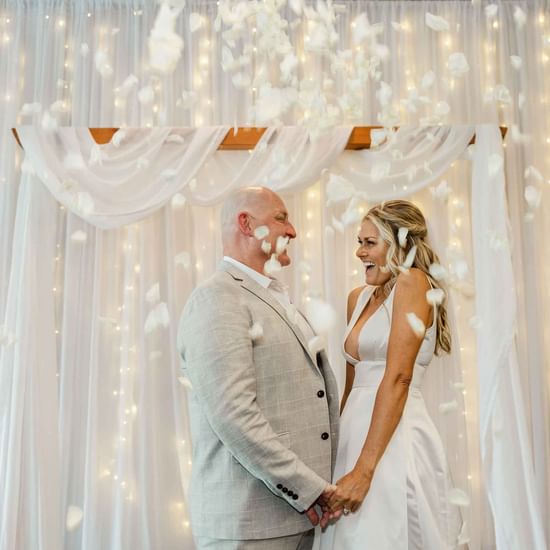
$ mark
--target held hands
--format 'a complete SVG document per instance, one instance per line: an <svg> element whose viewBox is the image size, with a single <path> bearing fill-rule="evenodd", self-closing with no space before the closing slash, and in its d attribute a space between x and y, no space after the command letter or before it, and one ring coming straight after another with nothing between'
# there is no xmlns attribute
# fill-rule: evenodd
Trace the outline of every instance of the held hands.
<svg viewBox="0 0 550 550"><path fill-rule="evenodd" d="M324 492L319 497L315 503L306 511L306 514L313 526L319 525L324 529L332 519L336 520L339 519L342 514L342 510L330 511L328 503L330 498L336 490L336 485L328 485ZM321 516L320 518L315 506L319 506L321 510Z"/></svg>
<svg viewBox="0 0 550 550"><path fill-rule="evenodd" d="M360 507L370 488L372 477L372 473L365 473L357 469L353 469L337 482L336 490L332 492L328 501L328 509L331 514L338 510L345 514L349 511L354 513Z"/></svg>

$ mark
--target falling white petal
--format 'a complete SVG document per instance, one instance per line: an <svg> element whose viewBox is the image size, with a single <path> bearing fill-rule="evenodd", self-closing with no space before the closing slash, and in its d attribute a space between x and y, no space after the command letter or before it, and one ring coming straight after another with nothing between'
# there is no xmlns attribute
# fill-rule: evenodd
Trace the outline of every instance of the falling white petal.
<svg viewBox="0 0 550 550"><path fill-rule="evenodd" d="M73 505L70 505L67 510L66 519L66 530L71 531L75 529L81 522L83 518L83 512L81 508Z"/></svg>
<svg viewBox="0 0 550 550"><path fill-rule="evenodd" d="M202 16L198 13L191 13L189 17L189 24L190 32L193 33L200 29L203 25L203 21Z"/></svg>
<svg viewBox="0 0 550 550"><path fill-rule="evenodd" d="M482 324L481 319L477 316L473 315L468 321L469 325L475 330L481 328Z"/></svg>
<svg viewBox="0 0 550 550"><path fill-rule="evenodd" d="M423 337L425 333L426 329L424 324L422 320L413 312L409 312L405 315L409 324L416 336Z"/></svg>
<svg viewBox="0 0 550 550"><path fill-rule="evenodd" d="M179 193L177 193L172 197L171 201L171 205L173 209L178 209L184 207L186 203L186 198L183 194Z"/></svg>
<svg viewBox="0 0 550 550"><path fill-rule="evenodd" d="M278 238L277 236L276 247L276 254L279 255L283 253L286 249L290 240L289 237L279 236Z"/></svg>
<svg viewBox="0 0 550 550"><path fill-rule="evenodd" d="M246 89L250 87L252 81L250 75L246 73L242 72L238 72L232 76L232 81L234 86L238 89Z"/></svg>
<svg viewBox="0 0 550 550"><path fill-rule="evenodd" d="M354 184L342 176L336 174L330 173L329 180L326 186L327 206L332 203L336 203L351 199L355 194L356 190Z"/></svg>
<svg viewBox="0 0 550 550"><path fill-rule="evenodd" d="M488 169L489 177L493 177L497 175L502 169L504 164L503 156L497 153L494 153L489 156L488 163Z"/></svg>
<svg viewBox="0 0 550 550"><path fill-rule="evenodd" d="M115 91L118 97L125 97L138 85L139 81L137 77L133 74L129 74L123 82L119 87L115 89Z"/></svg>
<svg viewBox="0 0 550 550"><path fill-rule="evenodd" d="M332 215L332 220L331 224L333 228L337 231L342 234L344 234L345 229L345 225L339 220L333 216Z"/></svg>
<svg viewBox="0 0 550 550"><path fill-rule="evenodd" d="M51 132L56 131L59 125L57 119L50 114L49 111L45 111L42 116L41 121L41 128L47 132Z"/></svg>
<svg viewBox="0 0 550 550"><path fill-rule="evenodd" d="M311 298L306 304L306 312L307 318L314 330L316 334L327 334L335 325L337 317L336 312L332 306L319 298Z"/></svg>
<svg viewBox="0 0 550 550"><path fill-rule="evenodd" d="M261 248L264 253L268 255L269 254L271 253L272 247L271 243L268 241L264 240L261 244Z"/></svg>
<svg viewBox="0 0 550 550"><path fill-rule="evenodd" d="M470 506L470 500L467 494L462 490L458 488L452 488L447 494L447 499L449 503L462 507L466 507Z"/></svg>
<svg viewBox="0 0 550 550"><path fill-rule="evenodd" d="M525 13L519 6L515 6L513 15L518 29L522 29L524 26L526 22L527 18Z"/></svg>
<svg viewBox="0 0 550 550"><path fill-rule="evenodd" d="M82 43L80 47L80 54L82 57L86 57L89 53L89 45L86 43Z"/></svg>
<svg viewBox="0 0 550 550"><path fill-rule="evenodd" d="M150 311L146 319L144 330L145 334L150 334L159 328L164 327L168 327L170 323L170 319L169 312L166 302L160 302L154 309Z"/></svg>
<svg viewBox="0 0 550 550"><path fill-rule="evenodd" d="M126 138L127 134L125 130L121 129L118 129L113 135L111 139L111 143L112 143L114 147L120 147L122 141Z"/></svg>
<svg viewBox="0 0 550 550"><path fill-rule="evenodd" d="M406 242L407 236L409 231L408 228L402 227L400 227L398 231L398 240L400 247L404 248L406 244Z"/></svg>
<svg viewBox="0 0 550 550"><path fill-rule="evenodd" d="M457 539L457 544L458 546L463 545L470 543L470 537L468 533L467 525L467 521L463 521L462 527Z"/></svg>
<svg viewBox="0 0 550 550"><path fill-rule="evenodd" d="M492 18L496 16L498 12L498 5L493 3L494 4L490 4L485 7L485 13L487 18Z"/></svg>
<svg viewBox="0 0 550 550"><path fill-rule="evenodd" d="M528 185L524 191L524 196L527 203L531 209L536 209L539 207L542 196L541 191L536 187L532 185Z"/></svg>
<svg viewBox="0 0 550 550"><path fill-rule="evenodd" d="M520 56L512 55L510 58L511 63L514 69L519 70L522 66L522 59Z"/></svg>
<svg viewBox="0 0 550 550"><path fill-rule="evenodd" d="M70 238L72 242L79 243L85 243L87 239L87 235L84 231L80 230L78 230L72 233Z"/></svg>
<svg viewBox="0 0 550 550"><path fill-rule="evenodd" d="M432 277L437 280L445 280L448 275L447 271L444 267L437 263L434 263L430 265L429 272Z"/></svg>
<svg viewBox="0 0 550 550"><path fill-rule="evenodd" d="M435 73L431 70L430 70L423 75L421 82L421 87L425 90L431 88L435 82L436 78L436 77Z"/></svg>
<svg viewBox="0 0 550 550"><path fill-rule="evenodd" d="M532 165L529 165L526 169L524 173L524 177L527 179L531 179L531 178L535 179L538 183L543 183L544 179L544 178L541 173L537 168Z"/></svg>
<svg viewBox="0 0 550 550"><path fill-rule="evenodd" d="M320 336L313 336L308 342L308 347L310 351L313 355L315 355L323 349L324 349L324 339Z"/></svg>
<svg viewBox="0 0 550 550"><path fill-rule="evenodd" d="M78 192L73 200L73 206L76 211L80 214L85 217L89 215L93 212L95 205L91 195L86 192Z"/></svg>
<svg viewBox="0 0 550 550"><path fill-rule="evenodd" d="M154 99L154 91L152 87L148 85L143 87L138 91L138 101L143 105L151 104Z"/></svg>
<svg viewBox="0 0 550 550"><path fill-rule="evenodd" d="M19 113L22 116L29 116L40 113L42 109L42 107L41 103L35 102L33 103L27 103L23 104Z"/></svg>
<svg viewBox="0 0 550 550"><path fill-rule="evenodd" d="M113 73L113 69L110 62L109 57L106 51L102 50L97 50L94 57L95 65L96 68L103 78L109 78Z"/></svg>
<svg viewBox="0 0 550 550"><path fill-rule="evenodd" d="M148 303L152 304L156 303L160 301L160 286L158 282L154 284L153 284L147 292L145 296L145 298Z"/></svg>
<svg viewBox="0 0 550 550"><path fill-rule="evenodd" d="M455 52L450 55L447 62L447 66L452 76L458 77L462 76L470 70L470 67L464 53L460 52Z"/></svg>
<svg viewBox="0 0 550 550"><path fill-rule="evenodd" d="M258 322L255 322L249 330L249 334L252 340L255 341L260 340L263 336L263 329L262 325Z"/></svg>
<svg viewBox="0 0 550 550"><path fill-rule="evenodd" d="M447 116L450 112L450 108L449 104L445 101L440 101L436 104L435 109L435 114L440 117L442 117Z"/></svg>
<svg viewBox="0 0 550 550"><path fill-rule="evenodd" d="M450 194L451 194L451 190L448 184L447 180L442 180L438 185L434 187L430 187L430 191L434 197L444 203L446 203Z"/></svg>
<svg viewBox="0 0 550 550"><path fill-rule="evenodd" d="M160 7L148 40L149 54L149 63L152 68L162 73L167 74L174 72L181 55L184 45L183 40L175 31L176 20L182 8L173 9L166 3L162 3Z"/></svg>
<svg viewBox="0 0 550 550"><path fill-rule="evenodd" d="M162 358L163 354L161 351L157 350L154 350L150 352L149 356L148 356L150 361L154 361L158 359Z"/></svg>
<svg viewBox="0 0 550 550"><path fill-rule="evenodd" d="M371 132L370 136L371 140L371 148L377 147L381 144L386 141L387 137L387 133L385 129L372 129Z"/></svg>
<svg viewBox="0 0 550 550"><path fill-rule="evenodd" d="M193 388L192 384L188 377L183 376L179 376L178 379L178 380L182 386L189 390L192 390Z"/></svg>
<svg viewBox="0 0 550 550"><path fill-rule="evenodd" d="M443 301L445 297L445 294L443 290L438 288L427 290L426 294L426 298L428 303L433 306L440 305Z"/></svg>
<svg viewBox="0 0 550 550"><path fill-rule="evenodd" d="M276 254L272 254L269 260L265 262L264 267L264 271L266 275L271 275L280 271L281 271L282 267L280 263L277 259L277 255Z"/></svg>
<svg viewBox="0 0 550 550"><path fill-rule="evenodd" d="M438 32L445 31L449 31L449 24L443 17L439 16L426 12L425 17L425 21L427 26L433 30Z"/></svg>
<svg viewBox="0 0 550 550"><path fill-rule="evenodd" d="M265 239L269 234L269 229L267 226L263 225L258 227L254 230L254 237L259 240Z"/></svg>
<svg viewBox="0 0 550 550"><path fill-rule="evenodd" d="M413 265L416 255L417 250L417 246L415 245L413 246L412 246L407 255L401 267L405 269L409 269Z"/></svg>
<svg viewBox="0 0 550 550"><path fill-rule="evenodd" d="M517 124L512 124L510 131L511 138L514 143L522 144L526 144L530 142L531 138L530 134L522 133Z"/></svg>
<svg viewBox="0 0 550 550"><path fill-rule="evenodd" d="M439 408L440 413L445 414L458 410L458 403L456 400L452 400L452 401L440 403Z"/></svg>
<svg viewBox="0 0 550 550"><path fill-rule="evenodd" d="M175 256L174 260L176 265L181 265L184 269L188 269L190 266L191 262L191 258L190 253L186 251L182 251Z"/></svg>

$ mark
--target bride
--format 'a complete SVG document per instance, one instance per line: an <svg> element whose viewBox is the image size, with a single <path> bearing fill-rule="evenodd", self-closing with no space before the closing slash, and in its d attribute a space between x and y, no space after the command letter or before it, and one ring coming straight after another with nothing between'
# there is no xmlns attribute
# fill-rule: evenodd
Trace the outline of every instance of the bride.
<svg viewBox="0 0 550 550"><path fill-rule="evenodd" d="M365 267L367 285L351 291L348 301L348 325L344 342L344 353L347 362L345 388L341 408L341 431L334 477L338 485L327 506L334 511L343 509L344 517L327 527L320 537L320 550L442 550L456 547L461 524L458 508L448 502L447 493L452 487L446 459L439 435L427 412L420 390L424 374L434 354L450 351L451 344L443 291L440 284L429 272L430 265L439 260L427 242L426 222L420 210L410 202L395 199L372 208L363 220L358 238L359 244L356 254Z"/></svg>

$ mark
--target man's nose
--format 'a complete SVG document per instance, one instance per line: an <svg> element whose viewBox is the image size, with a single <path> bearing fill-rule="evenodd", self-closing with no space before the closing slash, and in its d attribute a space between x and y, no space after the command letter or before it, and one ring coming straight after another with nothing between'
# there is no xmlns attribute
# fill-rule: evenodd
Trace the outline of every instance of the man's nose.
<svg viewBox="0 0 550 550"><path fill-rule="evenodd" d="M291 239L296 238L297 233L292 223L288 222L287 225L287 229L286 233L288 237L293 238Z"/></svg>

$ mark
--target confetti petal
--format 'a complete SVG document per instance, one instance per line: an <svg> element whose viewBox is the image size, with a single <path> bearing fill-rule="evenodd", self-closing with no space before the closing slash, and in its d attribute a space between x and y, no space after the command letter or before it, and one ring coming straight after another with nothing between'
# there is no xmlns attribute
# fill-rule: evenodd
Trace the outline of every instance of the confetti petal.
<svg viewBox="0 0 550 550"><path fill-rule="evenodd" d="M449 24L443 17L435 15L429 12L426 12L425 17L425 21L427 26L436 32L447 31L450 29Z"/></svg>
<svg viewBox="0 0 550 550"><path fill-rule="evenodd" d="M458 404L456 400L452 400L452 401L440 403L439 408L440 413L445 414L458 410Z"/></svg>
<svg viewBox="0 0 550 550"><path fill-rule="evenodd" d="M286 251L289 241L289 237L279 236L278 238L277 236L276 247L276 254L279 255Z"/></svg>
<svg viewBox="0 0 550 550"><path fill-rule="evenodd" d="M497 153L489 155L488 164L488 169L489 177L493 177L500 173L503 169L504 161L503 156Z"/></svg>
<svg viewBox="0 0 550 550"><path fill-rule="evenodd" d="M406 242L407 236L409 231L408 228L400 227L398 231L398 240L400 247L404 248L406 246Z"/></svg>
<svg viewBox="0 0 550 550"><path fill-rule="evenodd" d="M457 77L461 77L470 70L470 67L465 56L463 52L455 52L450 55L447 62L447 66L452 76Z"/></svg>
<svg viewBox="0 0 550 550"><path fill-rule="evenodd" d="M181 265L184 269L188 269L190 266L191 262L191 258L190 253L186 251L182 251L175 256L174 260L176 265Z"/></svg>
<svg viewBox="0 0 550 550"><path fill-rule="evenodd" d="M269 229L267 226L263 225L256 228L253 233L255 238L259 240L265 239L269 234Z"/></svg>
<svg viewBox="0 0 550 550"><path fill-rule="evenodd" d="M424 337L426 329L424 324L422 320L413 312L408 312L406 316L408 322L415 335L419 337Z"/></svg>
<svg viewBox="0 0 550 550"><path fill-rule="evenodd" d="M266 240L262 241L261 247L262 251L266 254L270 254L272 249L272 244L268 241L264 241Z"/></svg>
<svg viewBox="0 0 550 550"><path fill-rule="evenodd" d="M457 506L462 507L470 507L470 500L467 494L462 490L457 488L453 488L448 492L447 497L448 502Z"/></svg>
<svg viewBox="0 0 550 550"><path fill-rule="evenodd" d="M513 54L510 58L511 63L514 69L518 70L521 69L522 65L522 58L518 56L514 55Z"/></svg>
<svg viewBox="0 0 550 550"><path fill-rule="evenodd" d="M186 198L183 194L179 193L177 193L172 197L171 201L171 205L173 209L179 209L184 207L186 203Z"/></svg>
<svg viewBox="0 0 550 550"><path fill-rule="evenodd" d="M141 88L138 92L138 101L143 105L147 105L153 102L154 98L154 91L152 87L148 85Z"/></svg>
<svg viewBox="0 0 550 550"><path fill-rule="evenodd" d="M263 329L262 325L258 322L255 322L249 330L249 334L252 340L256 341L260 340L263 336Z"/></svg>
<svg viewBox="0 0 550 550"><path fill-rule="evenodd" d="M440 305L443 301L445 297L445 292L441 289L436 288L426 291L426 298L429 304L433 306Z"/></svg>
<svg viewBox="0 0 550 550"><path fill-rule="evenodd" d="M446 203L451 193L451 190L448 184L447 180L442 180L438 185L434 187L430 187L430 191L433 197L441 202Z"/></svg>
<svg viewBox="0 0 550 550"><path fill-rule="evenodd" d="M337 203L351 199L355 195L356 191L355 187L352 183L342 176L336 174L330 173L329 180L326 186L327 206L333 203Z"/></svg>
<svg viewBox="0 0 550 550"><path fill-rule="evenodd" d="M319 352L324 349L324 339L320 336L313 336L308 342L308 347L310 351L313 355L315 355Z"/></svg>
<svg viewBox="0 0 550 550"><path fill-rule="evenodd" d="M335 325L337 317L335 310L331 305L319 298L311 298L306 304L306 313L308 320L316 333L316 334L321 335L327 334Z"/></svg>
<svg viewBox="0 0 550 550"><path fill-rule="evenodd" d="M526 22L527 18L526 14L525 13L519 6L515 6L513 15L517 28L521 30L524 26Z"/></svg>
<svg viewBox="0 0 550 550"><path fill-rule="evenodd" d="M531 209L537 209L540 204L542 196L541 191L533 185L528 185L524 191L524 196L526 201L528 205Z"/></svg>
<svg viewBox="0 0 550 550"><path fill-rule="evenodd" d="M158 282L154 284L153 284L147 292L145 296L145 298L148 303L152 304L156 303L160 301L160 286Z"/></svg>
<svg viewBox="0 0 550 550"><path fill-rule="evenodd" d="M20 112L19 111L20 116L29 116L40 113L42 109L42 107L41 103L35 102L33 103L26 103L22 105Z"/></svg>
<svg viewBox="0 0 550 550"><path fill-rule="evenodd" d="M182 386L189 390L192 390L193 388L192 384L188 377L183 376L179 376L178 379L178 380Z"/></svg>
<svg viewBox="0 0 550 550"><path fill-rule="evenodd" d="M436 78L436 77L435 73L431 70L430 70L423 75L421 82L421 87L425 90L431 88L435 82Z"/></svg>
<svg viewBox="0 0 550 550"><path fill-rule="evenodd" d="M83 512L81 508L73 505L70 505L67 510L66 519L66 527L67 531L71 531L75 529L81 522L83 518Z"/></svg>
<svg viewBox="0 0 550 550"><path fill-rule="evenodd" d="M485 12L487 19L492 18L496 16L498 12L498 5L496 4L490 4L485 7Z"/></svg>
<svg viewBox="0 0 550 550"><path fill-rule="evenodd" d="M126 137L127 135L126 131L122 129L118 129L113 135L111 139L111 143L112 143L114 147L118 148Z"/></svg>
<svg viewBox="0 0 550 550"><path fill-rule="evenodd" d="M150 311L146 319L144 330L145 334L150 334L160 328L164 327L168 327L170 323L170 317L168 308L166 302L160 302L154 309Z"/></svg>
<svg viewBox="0 0 550 550"><path fill-rule="evenodd" d="M202 16L198 13L191 13L189 17L189 24L190 32L193 33L200 29L201 28L203 24L203 20Z"/></svg>
<svg viewBox="0 0 550 550"><path fill-rule="evenodd" d="M280 263L277 259L277 255L276 254L272 254L270 259L264 264L264 271L266 275L271 275L280 271L281 271L282 267Z"/></svg>
<svg viewBox="0 0 550 550"><path fill-rule="evenodd" d="M80 230L78 230L72 233L70 238L72 242L79 243L85 243L87 239L87 235L84 231Z"/></svg>
<svg viewBox="0 0 550 550"><path fill-rule="evenodd" d="M168 74L173 73L181 56L184 45L183 40L175 31L176 20L182 8L174 9L170 7L168 3L162 3L160 7L148 40L149 54L149 63L152 68L164 74Z"/></svg>
<svg viewBox="0 0 550 550"><path fill-rule="evenodd" d="M435 279L439 281L443 281L447 278L448 274L447 270L444 267L437 263L434 263L430 265L429 270L430 275Z"/></svg>

